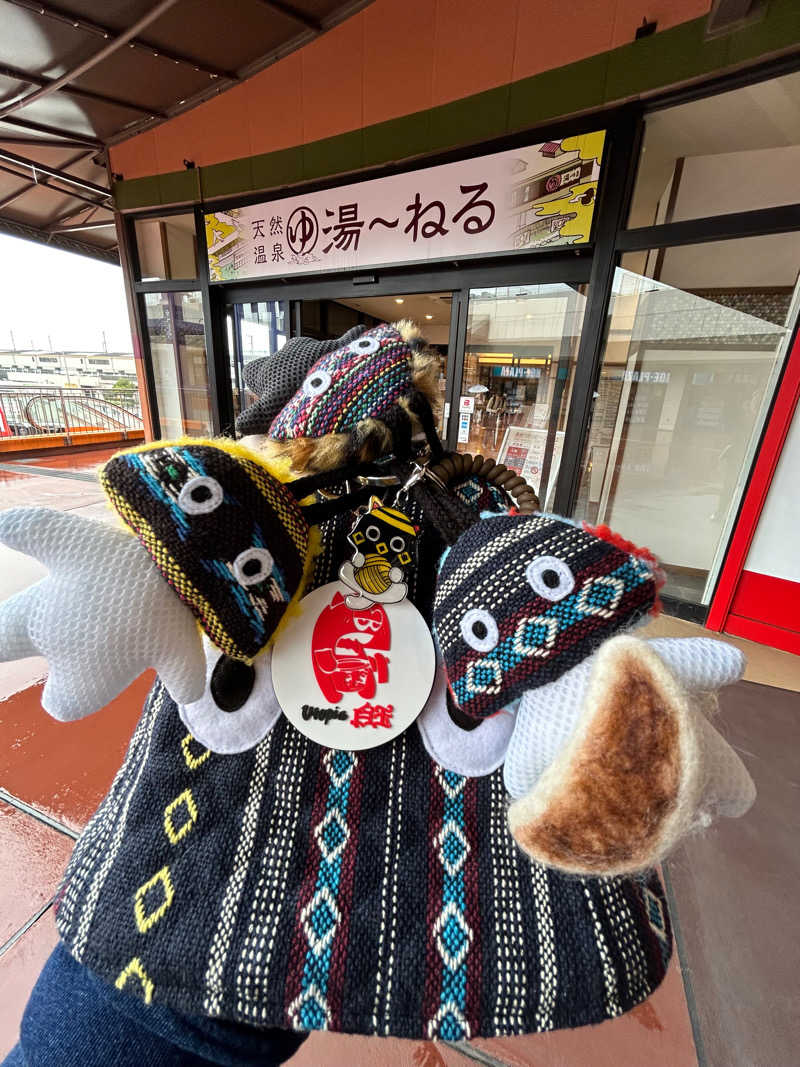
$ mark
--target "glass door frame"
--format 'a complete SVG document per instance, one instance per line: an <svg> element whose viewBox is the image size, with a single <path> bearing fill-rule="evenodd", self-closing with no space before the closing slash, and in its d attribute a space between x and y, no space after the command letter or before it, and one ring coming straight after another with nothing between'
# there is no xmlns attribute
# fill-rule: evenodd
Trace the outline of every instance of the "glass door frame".
<svg viewBox="0 0 800 1067"><path fill-rule="evenodd" d="M213 286L215 292L223 296L222 318L235 314L235 304L277 300L290 302L290 336L298 332L297 302L304 300L339 300L408 295L425 292L452 293L448 349L447 377L443 402L448 415L445 442L448 449L456 450L458 423L456 416L463 373L470 291L479 288L553 283L584 284L589 282L592 266L592 249L574 248L565 253L540 254L523 262L515 259L491 263L468 263L458 268L448 264L362 275L333 274L296 280L286 284L258 283ZM230 390L230 375L217 375L224 388ZM234 346L239 344L234 335Z"/></svg>

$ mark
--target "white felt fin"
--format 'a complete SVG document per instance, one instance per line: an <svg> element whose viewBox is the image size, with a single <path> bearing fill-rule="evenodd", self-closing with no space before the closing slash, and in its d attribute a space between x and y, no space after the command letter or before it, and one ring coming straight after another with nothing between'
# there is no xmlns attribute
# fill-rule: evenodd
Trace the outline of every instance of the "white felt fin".
<svg viewBox="0 0 800 1067"><path fill-rule="evenodd" d="M259 743L273 727L282 713L273 689L271 671L272 647L254 660L255 678L252 692L241 708L231 712L223 711L215 702L209 685L214 668L223 654L208 641L204 641L207 660L205 689L200 699L192 703L179 705L180 717L197 741L217 754L233 754L247 751Z"/></svg>
<svg viewBox="0 0 800 1067"><path fill-rule="evenodd" d="M446 706L446 677L443 665L439 661L431 694L418 720L417 724L426 750L433 760L449 771L468 777L480 777L491 773L503 763L514 726L513 709L505 709L482 722L472 730L464 730L452 721Z"/></svg>
<svg viewBox="0 0 800 1067"><path fill-rule="evenodd" d="M36 654L48 659L49 675L43 694L42 705L55 718L66 721L82 718L105 706L147 668L155 668L175 701L195 700L202 692L206 666L200 634L193 615L172 591L139 541L124 530L102 522L42 508L15 508L0 514L0 541L24 552L31 552L50 567L50 575L0 605L0 661Z"/></svg>

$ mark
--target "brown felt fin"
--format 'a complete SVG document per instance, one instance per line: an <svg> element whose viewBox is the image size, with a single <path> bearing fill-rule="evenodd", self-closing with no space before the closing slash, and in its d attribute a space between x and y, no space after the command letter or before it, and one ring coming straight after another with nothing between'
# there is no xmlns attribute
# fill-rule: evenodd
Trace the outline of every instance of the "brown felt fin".
<svg viewBox="0 0 800 1067"><path fill-rule="evenodd" d="M628 873L652 866L689 825L699 790L697 748L687 697L666 666L644 641L624 635L607 641L598 654L587 692L583 714L572 740L542 776L532 793L510 805L508 822L515 840L532 859L568 872L589 875L614 875Z"/></svg>

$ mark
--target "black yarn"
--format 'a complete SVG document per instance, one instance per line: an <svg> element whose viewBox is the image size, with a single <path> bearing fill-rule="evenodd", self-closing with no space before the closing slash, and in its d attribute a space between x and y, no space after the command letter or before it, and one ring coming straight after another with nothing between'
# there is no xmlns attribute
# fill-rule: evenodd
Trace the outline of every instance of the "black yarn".
<svg viewBox="0 0 800 1067"><path fill-rule="evenodd" d="M275 418L301 387L311 367L320 357L350 343L367 330L366 325L355 326L339 338L328 340L319 340L302 336L289 339L277 353L245 364L243 374L247 388L260 397L257 401L242 411L236 420L236 430L241 435L266 434Z"/></svg>

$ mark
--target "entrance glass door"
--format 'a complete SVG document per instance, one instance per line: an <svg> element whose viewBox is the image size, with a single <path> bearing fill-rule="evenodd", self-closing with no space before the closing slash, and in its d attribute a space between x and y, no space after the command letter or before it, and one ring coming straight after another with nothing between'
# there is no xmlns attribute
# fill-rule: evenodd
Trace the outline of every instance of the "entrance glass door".
<svg viewBox="0 0 800 1067"><path fill-rule="evenodd" d="M454 417L457 421L457 450L491 456L517 472L536 489L544 508L551 503L561 462L566 421L584 313L586 286L555 283L470 289L467 293L466 334L462 374L453 397Z"/></svg>
<svg viewBox="0 0 800 1067"><path fill-rule="evenodd" d="M246 388L243 375L244 365L252 360L277 353L289 337L289 301L263 300L230 305L226 318L227 338L234 415L238 416L241 410L257 399Z"/></svg>
<svg viewBox="0 0 800 1067"><path fill-rule="evenodd" d="M449 349L452 291L438 293L421 293L360 298L283 300L267 299L230 305L227 312L228 348L235 415L257 399L245 387L243 375L244 365L253 359L277 354L290 336L304 336L322 340L335 339L357 325L369 326L406 319L418 324L426 340L440 354L441 366L437 385L440 402L439 434L445 438L447 431L446 387L449 362Z"/></svg>

